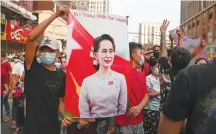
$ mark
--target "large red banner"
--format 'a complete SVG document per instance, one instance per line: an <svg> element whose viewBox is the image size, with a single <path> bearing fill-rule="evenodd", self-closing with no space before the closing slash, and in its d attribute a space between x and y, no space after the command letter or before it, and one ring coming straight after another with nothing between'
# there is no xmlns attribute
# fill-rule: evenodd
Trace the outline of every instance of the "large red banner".
<svg viewBox="0 0 216 134"><path fill-rule="evenodd" d="M65 114L70 117L76 118L80 118L79 105L79 101L80 89L84 78L93 74L97 71L96 70L93 65L93 59L90 55L90 52L93 44L94 38L78 21L72 14L69 14L68 19L68 25L72 25L68 31L68 35L69 37L67 45L71 45L75 46L76 45L70 43L74 43L77 45L77 49L75 47L71 49L71 54L67 56L69 59L66 74L66 84L65 105ZM115 59L111 69L122 74L125 76L127 84L127 90L128 88L129 90L131 85L130 82L130 71L131 69L129 61L121 57L122 56L115 55ZM128 90L127 92L128 96L131 92Z"/></svg>
<svg viewBox="0 0 216 134"><path fill-rule="evenodd" d="M6 28L6 35L7 33L6 38L6 40L10 40L16 42L22 43L26 43L27 38L30 32L30 30L28 30L20 26L14 25L10 23L7 23Z"/></svg>

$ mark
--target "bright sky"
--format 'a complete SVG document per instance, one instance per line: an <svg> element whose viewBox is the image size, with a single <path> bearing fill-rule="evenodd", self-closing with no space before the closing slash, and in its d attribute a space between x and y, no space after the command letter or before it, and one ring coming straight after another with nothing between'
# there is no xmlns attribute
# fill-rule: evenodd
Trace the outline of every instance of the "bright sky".
<svg viewBox="0 0 216 134"><path fill-rule="evenodd" d="M111 12L112 14L124 16L129 16L128 32L133 32L138 33L139 31L139 23L148 22L163 22L163 19L168 19L170 22L168 29L169 30L176 28L180 23L180 0L110 0ZM129 42L134 36L138 36L136 35L130 35L129 33Z"/></svg>

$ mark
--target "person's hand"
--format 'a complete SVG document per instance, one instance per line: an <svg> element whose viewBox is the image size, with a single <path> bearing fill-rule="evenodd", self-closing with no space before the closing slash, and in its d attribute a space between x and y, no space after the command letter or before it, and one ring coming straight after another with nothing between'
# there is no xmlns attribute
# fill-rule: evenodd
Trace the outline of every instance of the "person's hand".
<svg viewBox="0 0 216 134"><path fill-rule="evenodd" d="M181 30L176 30L176 32L179 38L182 38L183 36L183 34Z"/></svg>
<svg viewBox="0 0 216 134"><path fill-rule="evenodd" d="M135 106L129 109L128 117L132 119L136 117L140 112L142 109L141 107L137 105L138 106Z"/></svg>
<svg viewBox="0 0 216 134"><path fill-rule="evenodd" d="M69 126L72 122L72 119L70 117L66 117L62 120L62 124L61 127L65 127Z"/></svg>
<svg viewBox="0 0 216 134"><path fill-rule="evenodd" d="M166 20L164 20L163 23L160 28L160 32L166 32L168 26L170 22Z"/></svg>
<svg viewBox="0 0 216 134"><path fill-rule="evenodd" d="M88 124L88 119L80 119L79 121L82 127L83 126L87 126Z"/></svg>
<svg viewBox="0 0 216 134"><path fill-rule="evenodd" d="M114 134L115 128L116 127L108 127L107 134Z"/></svg>
<svg viewBox="0 0 216 134"><path fill-rule="evenodd" d="M70 11L69 11L68 7L60 7L60 9L59 7L55 13L56 17L61 17L59 16L66 15L67 16Z"/></svg>
<svg viewBox="0 0 216 134"><path fill-rule="evenodd" d="M12 99L13 97L13 95L11 91L9 94L9 99Z"/></svg>
<svg viewBox="0 0 216 134"><path fill-rule="evenodd" d="M16 90L14 88L11 92L12 95L16 93Z"/></svg>
<svg viewBox="0 0 216 134"><path fill-rule="evenodd" d="M200 45L201 49L202 48L206 46L206 41L205 40L201 40Z"/></svg>
<svg viewBox="0 0 216 134"><path fill-rule="evenodd" d="M153 50L146 51L142 50L141 53L141 54L145 56L146 55L153 53Z"/></svg>
<svg viewBox="0 0 216 134"><path fill-rule="evenodd" d="M9 92L6 90L4 90L3 93L6 97L7 96Z"/></svg>
<svg viewBox="0 0 216 134"><path fill-rule="evenodd" d="M169 34L169 38L171 42L173 41L173 37L170 35Z"/></svg>

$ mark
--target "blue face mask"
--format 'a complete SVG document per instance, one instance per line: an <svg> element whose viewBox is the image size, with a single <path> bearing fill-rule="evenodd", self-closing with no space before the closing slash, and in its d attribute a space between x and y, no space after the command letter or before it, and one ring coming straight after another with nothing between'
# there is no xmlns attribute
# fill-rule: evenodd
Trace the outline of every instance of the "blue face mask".
<svg viewBox="0 0 216 134"><path fill-rule="evenodd" d="M159 69L157 68L156 67L153 71L153 72L155 75L159 75Z"/></svg>
<svg viewBox="0 0 216 134"><path fill-rule="evenodd" d="M56 53L40 53L40 59L41 63L47 66L51 66L51 65L55 64L56 58Z"/></svg>
<svg viewBox="0 0 216 134"><path fill-rule="evenodd" d="M55 64L56 68L60 69L61 67L61 63L57 63L57 61Z"/></svg>
<svg viewBox="0 0 216 134"><path fill-rule="evenodd" d="M143 65L145 61L143 54L141 57L141 60L139 61L140 65Z"/></svg>

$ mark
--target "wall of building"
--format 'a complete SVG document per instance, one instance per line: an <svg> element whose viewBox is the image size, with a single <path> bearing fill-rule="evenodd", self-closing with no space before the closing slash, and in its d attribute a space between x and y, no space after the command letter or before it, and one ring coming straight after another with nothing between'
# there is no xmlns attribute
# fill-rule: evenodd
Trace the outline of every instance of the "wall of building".
<svg viewBox="0 0 216 134"><path fill-rule="evenodd" d="M2 1L0 2L1 6L1 49L2 52L13 53L17 53L23 51L25 46L27 37L29 33L33 28L33 27L31 24L32 21L35 16L32 15L33 1L29 0L30 1Z"/></svg>
<svg viewBox="0 0 216 134"><path fill-rule="evenodd" d="M189 1L191 2L186 1L182 1L181 4L181 28L183 31L185 35L198 37L202 36L203 37L209 42L216 42L216 1Z"/></svg>
<svg viewBox="0 0 216 134"><path fill-rule="evenodd" d="M105 13L109 13L110 4L109 0L89 0L89 5L88 3L89 7L88 9L89 11L98 12Z"/></svg>
<svg viewBox="0 0 216 134"><path fill-rule="evenodd" d="M158 45L160 44L160 37L159 39L160 35L159 37L160 33L160 25L162 24L158 23L141 23L140 26L140 40L142 44L150 44L148 43Z"/></svg>
<svg viewBox="0 0 216 134"><path fill-rule="evenodd" d="M34 1L33 11L34 9L34 11L37 10L53 10L54 8L54 2L52 1Z"/></svg>

